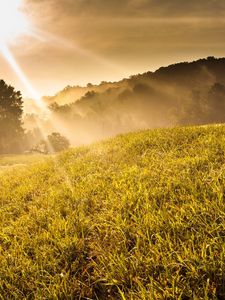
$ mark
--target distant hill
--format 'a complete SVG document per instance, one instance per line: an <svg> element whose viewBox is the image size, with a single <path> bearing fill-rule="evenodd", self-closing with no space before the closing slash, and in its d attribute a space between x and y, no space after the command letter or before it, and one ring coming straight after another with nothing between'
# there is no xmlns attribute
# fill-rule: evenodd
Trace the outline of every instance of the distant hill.
<svg viewBox="0 0 225 300"><path fill-rule="evenodd" d="M199 88L199 86L207 84L211 85L216 82L221 82L225 85L225 58L219 58L209 57L206 59L201 59L190 63L186 62L183 62L160 68L154 72L149 72L142 74L132 76L128 79L124 79L118 82L103 82L98 85L94 85L90 83L85 87L77 86L68 86L64 89L53 96L45 96L44 99L50 103L56 102L59 104L69 104L81 98L87 93L91 91L94 91L98 93L102 93L111 88L133 86L133 81L143 80L148 81L148 83L157 81L170 84L176 84L178 83L183 86L190 87L195 87Z"/></svg>
<svg viewBox="0 0 225 300"><path fill-rule="evenodd" d="M102 83L98 85L94 85L90 83L83 87L81 86L69 86L65 87L62 91L60 91L53 96L44 96L43 98L46 103L51 104L55 102L61 105L65 104L69 104L78 100L84 96L87 92L92 91L99 92L103 92L110 88L113 88L116 83L106 82L102 82Z"/></svg>
<svg viewBox="0 0 225 300"><path fill-rule="evenodd" d="M221 58L207 57L209 58L199 60L189 63L185 62L163 67L154 72L149 72L132 76L128 79L113 83L108 83L104 82L99 85L93 85L89 84L84 88L75 86L66 88L55 96L46 98L52 109L54 118L64 124L64 126L59 126L59 130L70 138L74 144L86 143L98 139L129 131L148 128L165 127L179 125L193 125L213 123L221 123L225 122L225 58Z"/></svg>

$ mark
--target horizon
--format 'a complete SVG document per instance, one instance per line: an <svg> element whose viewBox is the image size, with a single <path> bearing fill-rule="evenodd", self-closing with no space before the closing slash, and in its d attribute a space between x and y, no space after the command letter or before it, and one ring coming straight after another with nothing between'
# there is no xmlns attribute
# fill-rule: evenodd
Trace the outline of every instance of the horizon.
<svg viewBox="0 0 225 300"><path fill-rule="evenodd" d="M139 72L135 74L129 74L125 77L117 78L119 79L104 81L106 80L101 80L94 82L79 83L75 82L74 84L70 84L64 85L60 88L56 90L55 90L50 94L45 94L41 95L42 98L47 97L53 97L55 96L60 92L62 91L67 87L75 88L73 87L83 88L87 87L88 84L92 84L94 86L98 86L102 84L103 82L108 83L117 83L125 79L125 80L137 75L142 75L148 72L150 72L154 73L161 68L166 68L170 66L179 64L188 63L192 63L196 62L200 60L206 60L211 57L213 57L216 59L225 59L225 55L224 57L218 57L211 55L206 57L201 57L191 60L173 62L169 64L157 66L155 69L149 70L148 69L143 71L144 72ZM26 96L27 95L24 96L23 92L15 87L16 90L20 91L25 102L27 100L32 100L32 97ZM10 85L13 86L10 82L6 82ZM2 78L1 78L1 79L5 80Z"/></svg>

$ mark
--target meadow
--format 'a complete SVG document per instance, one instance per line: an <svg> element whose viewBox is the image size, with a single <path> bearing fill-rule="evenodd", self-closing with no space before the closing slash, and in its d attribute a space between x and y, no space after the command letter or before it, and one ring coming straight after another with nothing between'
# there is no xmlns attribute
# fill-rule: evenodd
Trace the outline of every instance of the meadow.
<svg viewBox="0 0 225 300"><path fill-rule="evenodd" d="M37 154L31 154L29 155L26 154L22 155L0 155L0 175L2 171L7 171L10 169L25 167L29 165L38 162L43 161L47 158L46 157L45 155Z"/></svg>
<svg viewBox="0 0 225 300"><path fill-rule="evenodd" d="M0 299L143 299L178 299L182 300L195 299L225 299L225 125L150 130L121 135L109 140L70 150L53 157L36 158L27 156L0 158L0 164L5 166L23 164L21 167L6 169L0 176Z"/></svg>

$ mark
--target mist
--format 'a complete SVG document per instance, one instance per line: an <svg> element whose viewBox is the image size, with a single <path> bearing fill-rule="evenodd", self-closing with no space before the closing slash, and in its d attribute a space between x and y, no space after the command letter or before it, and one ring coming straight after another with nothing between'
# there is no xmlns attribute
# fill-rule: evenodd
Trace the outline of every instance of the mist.
<svg viewBox="0 0 225 300"><path fill-rule="evenodd" d="M225 59L217 59L213 57L208 58L189 63L183 63L171 65L167 67L161 68L155 72L149 72L132 76L128 79L124 79L118 82L103 82L99 85L94 85L90 83L86 87L74 86L68 86L54 96L43 97L43 101L48 105L50 112L49 116L43 116L33 109L31 114L27 112L24 116L24 127L31 132L41 127L46 136L52 132L58 132L70 140L71 146L76 146L86 144L97 141L123 133L144 129L152 128L171 127L181 125L195 125L225 122L225 79L223 71L225 64ZM36 142L41 139L41 134L37 133L38 138L33 140Z"/></svg>

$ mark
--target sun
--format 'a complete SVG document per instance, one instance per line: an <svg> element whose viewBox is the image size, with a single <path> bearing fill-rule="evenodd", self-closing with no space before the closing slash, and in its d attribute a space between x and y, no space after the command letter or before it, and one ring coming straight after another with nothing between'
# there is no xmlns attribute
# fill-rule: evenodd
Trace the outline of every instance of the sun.
<svg viewBox="0 0 225 300"><path fill-rule="evenodd" d="M28 21L25 16L21 10L23 2L23 0L0 0L0 43L4 43L4 44L12 42L15 42L15 39L22 35L27 33L28 27Z"/></svg>

